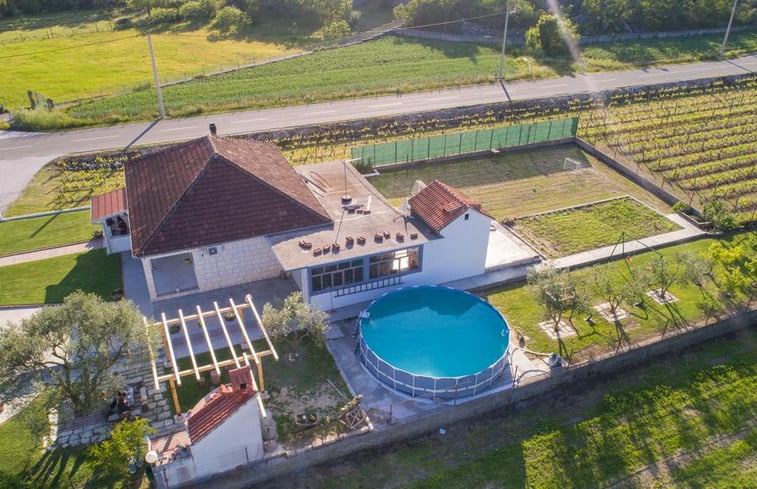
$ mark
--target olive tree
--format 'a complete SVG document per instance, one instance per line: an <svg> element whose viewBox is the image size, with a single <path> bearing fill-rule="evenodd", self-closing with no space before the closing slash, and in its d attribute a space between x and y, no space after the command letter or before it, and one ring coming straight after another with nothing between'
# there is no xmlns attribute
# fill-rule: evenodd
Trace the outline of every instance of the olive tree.
<svg viewBox="0 0 757 489"><path fill-rule="evenodd" d="M122 386L113 368L128 355L136 356L145 354L149 338L140 313L130 301L106 302L97 295L78 291L66 297L60 306L46 306L16 326L11 325L0 332L0 388L9 394L36 381L59 400L69 402L76 415L86 415L102 405L104 393L113 392Z"/></svg>
<svg viewBox="0 0 757 489"><path fill-rule="evenodd" d="M304 338L309 337L313 339L317 345L325 344L325 334L329 326L327 322L328 315L313 305L303 301L302 293L298 291L290 294L278 309L268 303L264 304L262 319L263 325L273 339L285 341L290 347L292 354L296 354L297 348Z"/></svg>
<svg viewBox="0 0 757 489"><path fill-rule="evenodd" d="M588 309L587 295L580 282L568 270L557 270L552 265L538 269L532 268L529 272L527 278L529 286L538 301L544 310L545 316L552 322L556 331L562 319L567 316L568 322L573 326L573 316Z"/></svg>

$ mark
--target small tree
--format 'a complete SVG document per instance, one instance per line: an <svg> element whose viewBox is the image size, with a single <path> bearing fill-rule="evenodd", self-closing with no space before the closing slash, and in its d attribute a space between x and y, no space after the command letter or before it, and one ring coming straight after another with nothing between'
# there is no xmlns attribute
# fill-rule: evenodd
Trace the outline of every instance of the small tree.
<svg viewBox="0 0 757 489"><path fill-rule="evenodd" d="M559 327L560 322L565 315L572 326L574 314L586 311L588 302L585 292L581 287L579 282L566 270L557 270L550 265L539 270L531 269L527 277L529 286L542 306L546 315L552 322L555 329Z"/></svg>
<svg viewBox="0 0 757 489"><path fill-rule="evenodd" d="M98 296L77 291L65 298L61 306L46 306L32 316L22 321L18 327L10 327L0 331L0 386L7 392L27 385L31 381L44 381L45 389L62 400L69 401L76 415L85 415L99 408L103 401L103 393L113 392L122 386L113 374L113 367L127 355L139 356L145 354L149 338L140 313L130 301L105 302Z"/></svg>
<svg viewBox="0 0 757 489"><path fill-rule="evenodd" d="M248 15L236 7L226 6L218 11L215 18L215 26L222 32L234 35L238 33L244 26L251 23L251 20Z"/></svg>
<svg viewBox="0 0 757 489"><path fill-rule="evenodd" d="M627 283L611 275L608 271L607 267L594 267L592 275L592 287L595 294L600 297L609 304L611 316L616 317L619 308L634 297L635 289Z"/></svg>
<svg viewBox="0 0 757 489"><path fill-rule="evenodd" d="M702 215L705 220L710 222L716 230L726 232L731 231L737 228L738 224L736 215L728 209L724 200L717 198L713 198L702 201Z"/></svg>
<svg viewBox="0 0 757 489"><path fill-rule="evenodd" d="M291 353L296 354L297 348L304 338L308 336L314 340L317 345L323 345L325 341L325 334L328 328L327 320L328 315L316 307L303 301L301 292L297 291L289 295L283 302L281 307L277 309L269 303L264 304L262 321L271 338L284 340L291 347Z"/></svg>
<svg viewBox="0 0 757 489"><path fill-rule="evenodd" d="M578 34L573 24L565 17L558 17L549 13L543 13L537 22L533 27L529 28L526 34L526 46L531 49L541 50L546 56L560 56L570 53L569 43L578 39Z"/></svg>
<svg viewBox="0 0 757 489"><path fill-rule="evenodd" d="M130 476L129 465L141 463L146 453L145 437L157 433L144 418L138 418L133 421L122 421L116 424L110 438L89 448L88 453L92 460L93 467L100 477L110 478L118 480L128 480Z"/></svg>

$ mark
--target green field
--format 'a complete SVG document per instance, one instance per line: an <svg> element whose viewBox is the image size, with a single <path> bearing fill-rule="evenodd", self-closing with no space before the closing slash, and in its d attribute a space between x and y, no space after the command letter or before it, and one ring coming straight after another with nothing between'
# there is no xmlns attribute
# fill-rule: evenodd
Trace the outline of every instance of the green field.
<svg viewBox="0 0 757 489"><path fill-rule="evenodd" d="M94 231L101 228L90 223L90 210L85 210L29 219L0 222L0 256L87 241L91 239Z"/></svg>
<svg viewBox="0 0 757 489"><path fill-rule="evenodd" d="M573 145L515 150L502 153L498 156L412 166L408 168L392 170L382 170L380 176L370 177L369 181L386 197L397 206L401 206L405 198L409 196L415 181L420 179L427 184L436 179L456 188L472 199L481 203L484 209L500 221L569 206L573 206L624 195L632 195L656 207L667 209L665 204L589 156ZM564 165L566 156L583 163L579 171L565 170Z"/></svg>
<svg viewBox="0 0 757 489"><path fill-rule="evenodd" d="M104 248L83 253L67 255L35 261L0 267L0 305L5 306L62 303L64 297L77 289L95 293L109 300L113 290L122 288L120 255L106 255Z"/></svg>
<svg viewBox="0 0 757 489"><path fill-rule="evenodd" d="M4 63L0 75L0 86L4 87L0 102L8 108L29 106L26 90L31 89L46 95L58 103L105 95L151 86L153 82L148 45L144 32L137 29L113 30L112 18L92 12L82 12L0 21L0 62ZM299 50L277 41L248 39L228 40L209 38L211 31L207 28L182 25L171 31L153 32L152 39L162 82L193 76L239 65L265 61Z"/></svg>
<svg viewBox="0 0 757 489"><path fill-rule="evenodd" d="M578 489L608 487L648 489L657 488L751 488L757 484L757 434L754 425L757 410L757 332L749 328L740 334L706 343L679 356L669 356L607 380L596 380L483 415L467 422L444 426L447 434L431 433L423 437L366 452L261 485L261 489L280 487L389 489L400 488L430 489L460 487L473 489L516 488L550 489L557 487Z"/></svg>
<svg viewBox="0 0 757 489"><path fill-rule="evenodd" d="M520 218L515 221L514 229L547 256L553 258L589 250L618 243L622 232L627 240L633 240L677 230L679 226L634 199L621 198L580 207L551 212Z"/></svg>

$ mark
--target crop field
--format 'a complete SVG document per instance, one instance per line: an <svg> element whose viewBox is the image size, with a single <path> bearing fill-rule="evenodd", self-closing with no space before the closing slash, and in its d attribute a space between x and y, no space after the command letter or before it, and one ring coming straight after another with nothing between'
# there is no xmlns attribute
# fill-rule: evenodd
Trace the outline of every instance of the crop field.
<svg viewBox="0 0 757 489"><path fill-rule="evenodd" d="M700 207L702 199L723 199L743 221L753 221L757 215L757 123L754 116L757 111L757 79L750 79L739 89L726 89L714 90L709 93L685 97L661 98L647 102L627 104L620 99L617 106L610 107L604 115L583 118L579 134L595 144L606 145L650 173L659 185L672 187L688 205Z"/></svg>
<svg viewBox="0 0 757 489"><path fill-rule="evenodd" d="M401 206L404 199L408 197L416 180L421 180L427 184L437 179L460 190L470 198L477 201L499 221L512 219L550 210L578 205L622 195L633 195L655 207L668 209L663 203L572 145L516 150L493 157L421 165L395 170L383 170L379 176L370 177L369 181L396 206ZM577 171L563 169L566 156L583 163L583 167Z"/></svg>
<svg viewBox="0 0 757 489"><path fill-rule="evenodd" d="M369 42L337 49L319 51L307 56L242 70L231 73L195 80L190 83L167 87L162 92L167 113L172 116L180 116L200 112L216 112L245 108L252 108L418 90L425 88L465 85L492 81L497 68L499 56L496 47L406 39L392 36ZM70 109L68 113L75 118L101 120L114 114L124 118L144 119L154 117L157 109L154 90L147 90L93 102ZM527 64L513 61L512 72L527 70Z"/></svg>
<svg viewBox="0 0 757 489"><path fill-rule="evenodd" d="M27 19L0 21L0 58L3 68L0 72L0 84L3 88L0 101L6 108L25 107L30 104L25 91L30 89L41 93L59 103L106 95L111 95L137 88L143 89L154 84L147 40L144 34L136 29L113 30L111 19L84 12ZM260 41L209 39L211 32L205 27L194 30L154 33L152 39L162 82L200 75L208 72L271 59L297 51L285 45L269 41ZM152 101L155 105L155 94L151 89Z"/></svg>
<svg viewBox="0 0 757 489"><path fill-rule="evenodd" d="M135 151L124 155L114 156L107 153L101 153L96 156L84 157L71 157L51 162L38 171L18 199L10 205L5 215L14 216L90 205L91 197L125 186L124 173L122 169L123 160L137 156Z"/></svg>
<svg viewBox="0 0 757 489"><path fill-rule="evenodd" d="M623 233L628 240L638 239L681 229L678 225L632 198L620 198L579 207L534 215L516 219L514 229L549 258L563 256L609 245L615 244Z"/></svg>

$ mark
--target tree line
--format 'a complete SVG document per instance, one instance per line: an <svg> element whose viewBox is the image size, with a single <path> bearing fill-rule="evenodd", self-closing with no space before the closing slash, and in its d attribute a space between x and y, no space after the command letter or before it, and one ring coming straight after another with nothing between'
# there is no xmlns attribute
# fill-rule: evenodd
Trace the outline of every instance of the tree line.
<svg viewBox="0 0 757 489"><path fill-rule="evenodd" d="M726 27L733 7L733 0L685 0L679 1L657 0L561 0L559 16L576 25L579 35L608 35L629 32L651 32ZM549 7L550 2L543 0L410 0L395 8L395 16L412 26L416 26L449 22L460 19L486 16L476 21L494 27L503 27L505 6L510 10L510 26L524 31L534 26L543 15L557 15ZM734 19L734 25L754 25L757 20L757 0L739 0Z"/></svg>
<svg viewBox="0 0 757 489"><path fill-rule="evenodd" d="M102 10L116 10L146 15L145 24L162 24L182 21L203 22L214 20L222 30L231 31L252 24L259 10L266 9L274 15L289 19L302 19L309 23L325 26L338 22L348 25L352 12L352 0L0 0L0 17L43 14L66 11L91 9ZM124 21L124 26L131 23Z"/></svg>

